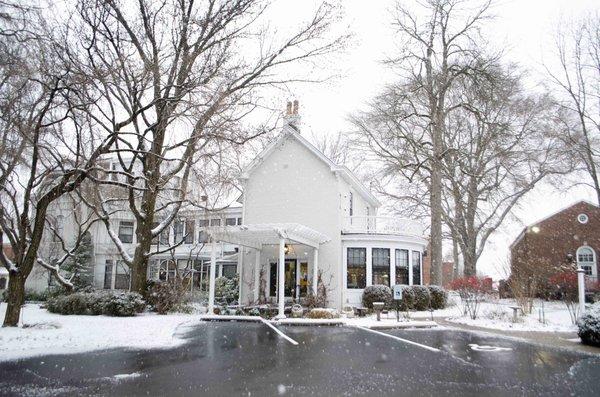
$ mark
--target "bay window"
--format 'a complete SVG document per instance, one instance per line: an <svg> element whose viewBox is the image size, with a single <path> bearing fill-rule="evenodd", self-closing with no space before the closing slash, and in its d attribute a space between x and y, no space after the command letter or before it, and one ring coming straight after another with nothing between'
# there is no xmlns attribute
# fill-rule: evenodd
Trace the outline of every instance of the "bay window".
<svg viewBox="0 0 600 397"><path fill-rule="evenodd" d="M409 285L409 251L404 249L396 249L395 254L395 260L396 284Z"/></svg>
<svg viewBox="0 0 600 397"><path fill-rule="evenodd" d="M372 248L372 285L390 285L390 248Z"/></svg>
<svg viewBox="0 0 600 397"><path fill-rule="evenodd" d="M412 257L413 279L413 285L421 285L421 253L418 251L412 251Z"/></svg>

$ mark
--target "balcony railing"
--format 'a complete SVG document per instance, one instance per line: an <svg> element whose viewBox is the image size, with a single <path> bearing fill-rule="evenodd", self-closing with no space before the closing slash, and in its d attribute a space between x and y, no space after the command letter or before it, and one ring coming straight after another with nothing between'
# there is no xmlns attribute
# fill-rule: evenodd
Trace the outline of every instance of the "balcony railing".
<svg viewBox="0 0 600 397"><path fill-rule="evenodd" d="M416 221L404 218L377 216L351 216L343 218L342 233L347 234L357 233L376 234L381 234L408 235L422 237L426 228L420 223Z"/></svg>

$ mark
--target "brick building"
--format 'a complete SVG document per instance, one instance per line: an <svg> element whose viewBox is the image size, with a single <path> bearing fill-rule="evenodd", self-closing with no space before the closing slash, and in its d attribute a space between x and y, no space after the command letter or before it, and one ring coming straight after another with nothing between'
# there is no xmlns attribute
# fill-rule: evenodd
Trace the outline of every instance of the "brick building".
<svg viewBox="0 0 600 397"><path fill-rule="evenodd" d="M568 263L571 258L579 266L586 270L586 274L594 278L598 277L598 260L597 256L600 251L600 207L586 201L581 201L524 228L510 247L511 255L511 267L513 271L520 266L534 265L556 267L557 272L560 266Z"/></svg>

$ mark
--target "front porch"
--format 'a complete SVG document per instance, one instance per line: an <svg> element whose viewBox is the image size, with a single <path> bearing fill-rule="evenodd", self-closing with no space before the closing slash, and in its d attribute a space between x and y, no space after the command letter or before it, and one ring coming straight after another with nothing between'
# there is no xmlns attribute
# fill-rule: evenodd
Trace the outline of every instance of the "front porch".
<svg viewBox="0 0 600 397"><path fill-rule="evenodd" d="M264 281L263 287L265 298L274 297L277 304L277 318L285 318L285 309L286 299L299 299L310 294L317 295L319 246L331 240L327 236L306 226L295 223L276 223L272 224L257 224L208 228L207 232L211 239L211 266L209 286L208 313L214 313L216 253L217 241L239 245L238 266L241 304L245 293L256 303L260 300L261 285ZM251 267L251 279L244 279L244 269ZM267 274L266 280L261 280L261 274ZM244 291L245 287L250 287L250 291Z"/></svg>

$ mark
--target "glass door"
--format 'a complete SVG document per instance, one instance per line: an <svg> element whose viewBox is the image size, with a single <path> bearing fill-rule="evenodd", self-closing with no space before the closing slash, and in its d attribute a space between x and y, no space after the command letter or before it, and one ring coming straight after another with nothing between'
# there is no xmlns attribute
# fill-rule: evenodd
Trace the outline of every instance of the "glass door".
<svg viewBox="0 0 600 397"><path fill-rule="evenodd" d="M296 281L297 269L297 264L296 259L285 259L284 284L284 295L287 297L296 297L296 289L297 285ZM270 296L277 297L277 272L278 268L277 263L273 262L270 265L270 275L269 273L270 286L269 290Z"/></svg>

